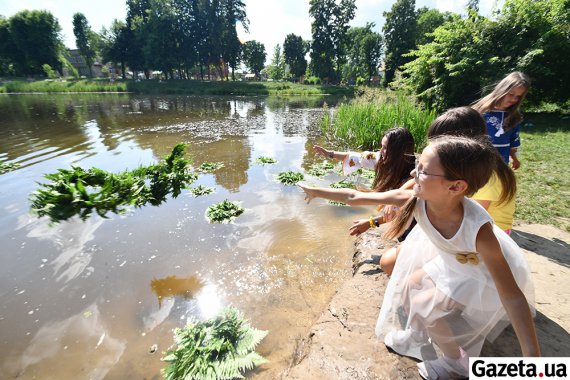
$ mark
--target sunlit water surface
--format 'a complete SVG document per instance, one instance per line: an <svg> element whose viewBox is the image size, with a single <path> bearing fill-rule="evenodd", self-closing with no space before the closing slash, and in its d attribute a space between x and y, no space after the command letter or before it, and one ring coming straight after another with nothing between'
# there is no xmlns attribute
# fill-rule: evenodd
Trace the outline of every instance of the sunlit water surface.
<svg viewBox="0 0 570 380"><path fill-rule="evenodd" d="M324 144L319 125L323 112L323 99L287 100L272 98L180 97L147 97L123 95L0 95L0 161L20 163L20 168L0 176L0 349L0 379L161 379L162 353L173 343L172 329L183 326L189 318L209 318L229 304L239 308L254 327L270 331L256 350L270 361L246 375L252 379L277 379L289 365L298 342L327 305L339 283L349 277L353 239L347 233L351 220L368 215L368 209L331 206L319 199L306 206L299 189L277 183L274 175L287 170L305 171L316 161L311 148L314 143ZM96 215L83 222L78 217L55 225L29 214L29 197L45 174L74 165L117 172L157 162L179 142L188 143L188 155L196 167L205 161L222 163L226 166L211 174L200 174L197 184L215 187L216 193L197 198L187 191L157 207L148 206L104 219ZM241 202L246 211L231 224L209 224L205 217L206 208L225 199ZM322 179L307 176L308 183L326 184L340 179L334 173ZM279 160L276 165L255 165L254 160L263 155ZM159 345L155 353L148 352L153 345ZM325 100L334 107L335 101Z"/></svg>

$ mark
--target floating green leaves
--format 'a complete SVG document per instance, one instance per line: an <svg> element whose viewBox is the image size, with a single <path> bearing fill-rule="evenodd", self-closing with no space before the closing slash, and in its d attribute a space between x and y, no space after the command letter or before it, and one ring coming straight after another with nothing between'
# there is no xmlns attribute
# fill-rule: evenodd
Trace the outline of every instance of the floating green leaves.
<svg viewBox="0 0 570 380"><path fill-rule="evenodd" d="M288 185L294 185L303 180L304 179L304 175L302 173L298 172L290 171L285 171L287 172L282 172L277 175L277 180L282 183Z"/></svg>
<svg viewBox="0 0 570 380"><path fill-rule="evenodd" d="M196 186L198 187L191 188L191 190L190 190L195 197L200 196L207 195L213 193L215 189L213 187L209 187L201 185Z"/></svg>
<svg viewBox="0 0 570 380"><path fill-rule="evenodd" d="M86 219L94 212L105 218L108 212L119 213L125 212L127 206L141 207L149 203L156 206L164 202L169 195L175 198L180 194L182 190L197 179L197 174L188 170L188 161L183 156L186 148L186 144L178 144L173 149L171 154L165 157L163 162L158 164L118 173L110 173L97 168L86 170L72 165L72 170L60 169L55 173L44 175L52 183L39 185L42 187L31 195L31 211L40 217L48 216L51 222L56 223L70 218L78 214L82 220Z"/></svg>
<svg viewBox="0 0 570 380"><path fill-rule="evenodd" d="M232 306L224 310L221 316L209 320L197 322L191 321L182 329L178 328L174 330L174 337L175 343L165 354L161 360L168 364L162 371L164 377L168 380L190 379L197 380L214 380L244 378L242 373L268 361L253 350L267 334L267 331L258 330L250 326L241 313Z"/></svg>
<svg viewBox="0 0 570 380"><path fill-rule="evenodd" d="M12 171L20 167L20 164L18 163L10 163L0 162L0 174L4 174L10 171Z"/></svg>
<svg viewBox="0 0 570 380"><path fill-rule="evenodd" d="M335 166L334 164L327 162L323 162L321 163L313 164L309 170L306 172L310 175L320 177L324 176L333 170Z"/></svg>
<svg viewBox="0 0 570 380"><path fill-rule="evenodd" d="M198 169L200 171L204 173L210 173L214 171L224 167L224 164L220 162L203 162Z"/></svg>
<svg viewBox="0 0 570 380"><path fill-rule="evenodd" d="M254 164L261 165L272 164L276 164L278 161L273 158L264 156L260 156L262 157L258 157L254 162Z"/></svg>
<svg viewBox="0 0 570 380"><path fill-rule="evenodd" d="M211 223L223 223L228 222L234 219L245 211L238 203L229 201L227 199L222 202L211 206L207 208L206 213L207 220Z"/></svg>

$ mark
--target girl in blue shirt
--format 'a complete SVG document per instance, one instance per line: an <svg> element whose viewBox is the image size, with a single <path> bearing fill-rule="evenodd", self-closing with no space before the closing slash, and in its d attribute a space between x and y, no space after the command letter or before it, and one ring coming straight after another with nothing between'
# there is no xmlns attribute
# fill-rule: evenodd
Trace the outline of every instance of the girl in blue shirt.
<svg viewBox="0 0 570 380"><path fill-rule="evenodd" d="M530 87L530 79L523 72L512 72L499 82L488 95L473 103L473 108L480 112L484 118L487 126L487 131L492 143L498 150L504 161L508 164L510 159L512 162L512 168L515 170L520 167L520 162L518 159L517 151L520 146L520 122L523 120L520 112L520 105L527 93Z"/></svg>

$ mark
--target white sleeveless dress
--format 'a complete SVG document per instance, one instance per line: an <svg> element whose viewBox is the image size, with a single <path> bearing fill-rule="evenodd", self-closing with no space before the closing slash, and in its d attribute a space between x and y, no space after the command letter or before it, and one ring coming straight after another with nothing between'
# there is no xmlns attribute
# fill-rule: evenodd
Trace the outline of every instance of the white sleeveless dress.
<svg viewBox="0 0 570 380"><path fill-rule="evenodd" d="M431 224L426 213L425 200L418 199L414 213L417 224L404 241L387 288L376 327L376 334L383 339L389 332L405 330L417 332L426 332L426 326L430 326L444 318L452 333L437 337L431 336L432 342L453 341L461 346L469 356L479 356L485 338L492 341L510 323L500 300L496 286L482 259L476 252L476 237L480 228L486 223L494 223L484 208L470 198L463 198L464 218L456 235L449 239L444 238ZM528 266L520 248L503 230L493 224L493 231L501 245L502 251L518 285L525 295L534 315L534 291ZM391 346L396 352L423 360L433 359L422 354L424 342L411 340L411 344Z"/></svg>

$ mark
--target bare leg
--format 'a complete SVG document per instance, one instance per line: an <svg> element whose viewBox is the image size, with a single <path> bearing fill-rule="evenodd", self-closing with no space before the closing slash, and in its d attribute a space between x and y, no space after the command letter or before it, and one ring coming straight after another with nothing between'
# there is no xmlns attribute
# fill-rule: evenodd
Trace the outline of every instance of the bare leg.
<svg viewBox="0 0 570 380"><path fill-rule="evenodd" d="M400 245L396 246L398 247L393 247L386 251L381 257L380 262L380 266L383 272L385 272L390 277L392 273L400 250Z"/></svg>

